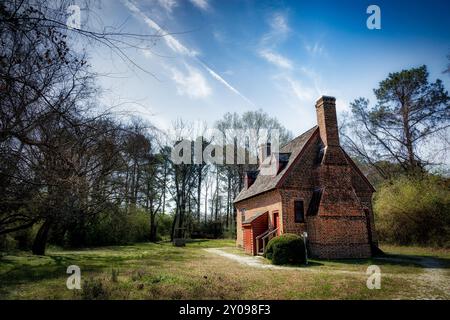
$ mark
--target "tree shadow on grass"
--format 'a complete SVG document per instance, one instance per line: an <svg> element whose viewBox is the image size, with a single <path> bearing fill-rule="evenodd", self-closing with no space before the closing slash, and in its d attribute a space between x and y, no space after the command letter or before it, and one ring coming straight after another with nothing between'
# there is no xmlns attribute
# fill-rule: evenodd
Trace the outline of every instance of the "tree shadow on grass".
<svg viewBox="0 0 450 320"><path fill-rule="evenodd" d="M125 268L129 269L138 268L144 266L161 266L170 262L181 262L194 258L188 252L170 247L161 247L162 250L152 250L140 252L136 251L133 247L124 247L117 250L111 250L111 252L106 248L102 248L97 251L95 249L76 251L63 251L56 253L48 253L45 257L35 256L15 256L3 257L0 261L5 267L6 271L0 272L0 283L5 286L11 286L70 276L67 273L67 267L71 265L76 265L80 267L82 273L100 272L104 272L113 268Z"/></svg>
<svg viewBox="0 0 450 320"><path fill-rule="evenodd" d="M293 264L283 265L288 267L303 268L316 267L323 266L324 264L318 261L310 261L309 259L307 264Z"/></svg>
<svg viewBox="0 0 450 320"><path fill-rule="evenodd" d="M435 256L421 255L394 254L387 254L379 256L372 259L378 263L385 262L389 264L396 264L403 265L401 264L411 265L415 265L419 266L423 268L429 268L450 269L450 258L444 258Z"/></svg>
<svg viewBox="0 0 450 320"><path fill-rule="evenodd" d="M323 259L323 261L339 264L366 265L391 265L409 267L434 268L439 268L446 269L450 268L450 259L440 257L423 255L390 254L383 254L375 257L364 259Z"/></svg>

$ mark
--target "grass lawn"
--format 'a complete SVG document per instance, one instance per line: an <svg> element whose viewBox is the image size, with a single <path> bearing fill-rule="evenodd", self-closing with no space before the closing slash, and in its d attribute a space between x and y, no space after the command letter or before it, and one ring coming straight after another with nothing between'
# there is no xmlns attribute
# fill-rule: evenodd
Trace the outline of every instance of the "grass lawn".
<svg viewBox="0 0 450 320"><path fill-rule="evenodd" d="M312 260L309 266L286 268L280 270L252 267L202 249L209 248L220 248L225 252L243 256L243 252L235 248L233 240L199 240L188 243L184 248L173 247L170 243L151 243L77 250L62 250L50 249L45 257L39 257L23 252L0 256L0 299L7 299L404 299L431 298L450 299L450 250L409 247L382 246L389 256L385 259L368 259L335 261ZM366 286L366 269L371 263L381 267L382 276L381 289L369 290ZM69 265L77 265L81 268L82 290L67 290L66 285L67 276L66 270ZM427 268L422 267L424 262L435 263Z"/></svg>

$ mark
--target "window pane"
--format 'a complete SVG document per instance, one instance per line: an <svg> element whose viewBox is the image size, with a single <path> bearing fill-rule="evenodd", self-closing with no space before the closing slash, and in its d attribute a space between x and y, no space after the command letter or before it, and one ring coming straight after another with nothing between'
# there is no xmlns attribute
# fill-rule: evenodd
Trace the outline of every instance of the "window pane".
<svg viewBox="0 0 450 320"><path fill-rule="evenodd" d="M298 223L304 222L304 205L303 201L298 200L300 201L294 201L295 211L295 222Z"/></svg>

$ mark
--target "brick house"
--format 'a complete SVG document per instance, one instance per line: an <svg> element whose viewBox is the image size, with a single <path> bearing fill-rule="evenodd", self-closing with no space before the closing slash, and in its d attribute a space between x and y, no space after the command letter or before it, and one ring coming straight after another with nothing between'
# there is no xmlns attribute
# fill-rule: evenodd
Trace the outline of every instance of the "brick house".
<svg viewBox="0 0 450 320"><path fill-rule="evenodd" d="M280 148L279 153L271 153L270 144L260 145L258 157L261 165L257 171L246 172L244 179L245 185L234 201L237 212L237 245L244 248L246 252L253 255L260 254L270 238L283 233L293 233L301 235L306 231L309 255L320 258L361 258L370 257L377 248L377 237L375 231L371 200L374 188L346 153L340 146L335 104L335 98L323 96L316 102L317 125ZM274 168L272 174L260 174L264 166Z"/></svg>

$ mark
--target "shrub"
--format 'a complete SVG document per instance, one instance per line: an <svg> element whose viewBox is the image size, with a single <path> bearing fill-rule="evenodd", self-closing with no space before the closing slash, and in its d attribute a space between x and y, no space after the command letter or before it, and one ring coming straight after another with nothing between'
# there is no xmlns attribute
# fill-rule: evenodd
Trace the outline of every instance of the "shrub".
<svg viewBox="0 0 450 320"><path fill-rule="evenodd" d="M450 247L450 194L448 186L448 180L434 176L426 176L419 178L415 178L401 177L380 186L374 201L374 209L376 220L376 226L380 240L395 244L408 245L413 244L417 245L440 246Z"/></svg>
<svg viewBox="0 0 450 320"><path fill-rule="evenodd" d="M149 215L140 210L135 210L128 213L121 209L116 209L116 210L100 214L96 219L86 226L86 235L85 246L91 246L114 245L120 245L138 242L148 241L150 233L149 219Z"/></svg>
<svg viewBox="0 0 450 320"><path fill-rule="evenodd" d="M193 239L213 239L222 238L223 236L223 226L222 222L218 221L206 221L208 222L204 222L196 223L190 235Z"/></svg>
<svg viewBox="0 0 450 320"><path fill-rule="evenodd" d="M41 225L37 224L32 227L27 229L20 230L10 234L0 235L0 251L10 252L16 250L27 250L31 249L32 243L40 226Z"/></svg>
<svg viewBox="0 0 450 320"><path fill-rule="evenodd" d="M159 240L170 237L172 224L174 216L170 214L159 214L157 217L157 221L158 225L157 230L157 240Z"/></svg>
<svg viewBox="0 0 450 320"><path fill-rule="evenodd" d="M17 241L12 237L8 234L4 235L1 235L0 238L0 252L3 251L7 252L15 250L17 247Z"/></svg>
<svg viewBox="0 0 450 320"><path fill-rule="evenodd" d="M111 281L114 282L118 282L119 269L118 271L118 269L112 268L111 271Z"/></svg>
<svg viewBox="0 0 450 320"><path fill-rule="evenodd" d="M110 298L110 291L107 285L105 285L104 281L100 279L96 278L90 278L84 282L82 286L81 295L82 299L87 300L106 300Z"/></svg>
<svg viewBox="0 0 450 320"><path fill-rule="evenodd" d="M271 259L273 264L279 265L286 264L300 264L306 262L306 258L304 244L303 240L300 236L293 234L284 234L273 238L270 240L266 247L264 255L266 258Z"/></svg>

